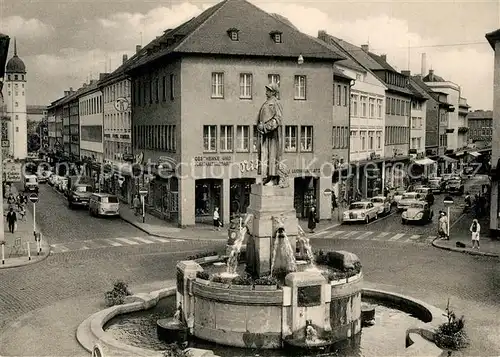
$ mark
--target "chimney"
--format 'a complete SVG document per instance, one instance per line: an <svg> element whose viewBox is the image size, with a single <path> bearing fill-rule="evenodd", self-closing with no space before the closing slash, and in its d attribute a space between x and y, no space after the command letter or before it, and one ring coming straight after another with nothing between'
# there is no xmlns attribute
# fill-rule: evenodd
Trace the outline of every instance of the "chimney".
<svg viewBox="0 0 500 357"><path fill-rule="evenodd" d="M386 62L387 62L387 55L386 54L382 54L381 56L380 54L381 59Z"/></svg>
<svg viewBox="0 0 500 357"><path fill-rule="evenodd" d="M425 76L427 71L426 64L426 53L422 53L421 58L421 75L424 76Z"/></svg>
<svg viewBox="0 0 500 357"><path fill-rule="evenodd" d="M401 73L402 74L405 76L410 77L411 75L411 71L409 70L402 70Z"/></svg>
<svg viewBox="0 0 500 357"><path fill-rule="evenodd" d="M64 91L64 96L68 96L70 93L70 91Z"/></svg>
<svg viewBox="0 0 500 357"><path fill-rule="evenodd" d="M322 39L326 38L327 34L325 30L319 30L318 33L318 39L324 40Z"/></svg>
<svg viewBox="0 0 500 357"><path fill-rule="evenodd" d="M125 63L128 59L128 58L127 54L123 54L122 61L122 63Z"/></svg>
<svg viewBox="0 0 500 357"><path fill-rule="evenodd" d="M142 48L142 46L140 45L136 45L136 53L138 53Z"/></svg>
<svg viewBox="0 0 500 357"><path fill-rule="evenodd" d="M363 45L361 45L361 49L365 52L368 52L369 50L369 45L367 44Z"/></svg>
<svg viewBox="0 0 500 357"><path fill-rule="evenodd" d="M69 88L70 93L73 93L74 91L72 87Z"/></svg>
<svg viewBox="0 0 500 357"><path fill-rule="evenodd" d="M434 75L434 71L435 70L431 69L430 68L428 76L430 81L433 81Z"/></svg>

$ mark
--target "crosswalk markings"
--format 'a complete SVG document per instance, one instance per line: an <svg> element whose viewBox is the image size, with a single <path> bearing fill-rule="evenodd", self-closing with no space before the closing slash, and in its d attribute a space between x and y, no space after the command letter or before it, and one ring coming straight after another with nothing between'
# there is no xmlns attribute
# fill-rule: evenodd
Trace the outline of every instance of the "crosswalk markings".
<svg viewBox="0 0 500 357"><path fill-rule="evenodd" d="M162 243L166 243L170 241L168 240L163 238L150 236L149 238L150 238Z"/></svg>
<svg viewBox="0 0 500 357"><path fill-rule="evenodd" d="M117 246L122 246L122 244L117 242L115 242L110 239L104 239L104 241L105 241L111 245L116 247Z"/></svg>
<svg viewBox="0 0 500 357"><path fill-rule="evenodd" d="M371 240L380 240L390 234L389 232L382 232L374 238Z"/></svg>
<svg viewBox="0 0 500 357"><path fill-rule="evenodd" d="M90 249L90 248L86 246L83 246L79 249L83 250L87 250Z"/></svg>
<svg viewBox="0 0 500 357"><path fill-rule="evenodd" d="M344 231L332 231L331 234L332 237L334 237L338 235L341 235L345 233Z"/></svg>
<svg viewBox="0 0 500 357"><path fill-rule="evenodd" d="M350 231L352 232L349 232L345 234L338 238L341 239L348 239L353 236L354 236L360 232L354 231Z"/></svg>
<svg viewBox="0 0 500 357"><path fill-rule="evenodd" d="M399 233L395 235L388 240L391 241L396 241L403 237L404 236L406 235L403 233Z"/></svg>
<svg viewBox="0 0 500 357"><path fill-rule="evenodd" d="M369 231L367 232L366 232L362 234L358 237L354 238L356 240L360 240L364 239L373 234L373 232Z"/></svg>
<svg viewBox="0 0 500 357"><path fill-rule="evenodd" d="M115 238L115 239L130 245L138 245L139 243L134 241L128 240L130 239L120 238Z"/></svg>
<svg viewBox="0 0 500 357"><path fill-rule="evenodd" d="M140 242L147 244L153 244L156 242L149 240L139 237L135 237L132 239L134 239Z"/></svg>
<svg viewBox="0 0 500 357"><path fill-rule="evenodd" d="M314 235L318 237L320 236L323 236L329 233L328 231L324 231L320 232L316 234Z"/></svg>

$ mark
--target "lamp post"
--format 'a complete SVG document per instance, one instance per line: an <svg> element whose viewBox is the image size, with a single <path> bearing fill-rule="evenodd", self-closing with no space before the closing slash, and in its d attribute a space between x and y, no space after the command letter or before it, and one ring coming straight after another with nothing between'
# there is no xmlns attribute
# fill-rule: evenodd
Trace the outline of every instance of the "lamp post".
<svg viewBox="0 0 500 357"><path fill-rule="evenodd" d="M447 234L449 240L450 234L450 206L455 203L454 202L453 198L450 196L448 196L444 198L443 202L447 207Z"/></svg>

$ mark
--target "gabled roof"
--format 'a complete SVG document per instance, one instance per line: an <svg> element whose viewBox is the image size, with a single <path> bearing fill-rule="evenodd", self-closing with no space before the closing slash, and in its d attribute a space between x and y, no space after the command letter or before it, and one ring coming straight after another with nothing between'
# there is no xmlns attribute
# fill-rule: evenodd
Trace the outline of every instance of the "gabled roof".
<svg viewBox="0 0 500 357"><path fill-rule="evenodd" d="M417 83L416 83L414 78L410 76L409 81L410 89L414 94L417 97L421 99L427 100L431 98L431 97L422 87L421 89Z"/></svg>
<svg viewBox="0 0 500 357"><path fill-rule="evenodd" d="M366 52L361 48L350 43L342 39L331 36L332 40L346 52L355 60L362 66L367 68L371 70L383 70L384 68Z"/></svg>
<svg viewBox="0 0 500 357"><path fill-rule="evenodd" d="M420 76L412 76L411 79L414 85L416 86L427 93L430 97L431 98L437 102L444 105L452 106L451 104L445 101L441 101L438 96L435 95L441 93L434 90L425 83ZM445 94L447 93L442 93Z"/></svg>
<svg viewBox="0 0 500 357"><path fill-rule="evenodd" d="M381 67L382 67L383 70L386 70L400 73L388 63L382 56L378 55L375 54L371 52L367 52L368 55Z"/></svg>
<svg viewBox="0 0 500 357"><path fill-rule="evenodd" d="M282 20L269 14L245 0L224 0L201 13L200 15L186 22L175 29L164 34L155 40L155 45L150 47L145 56L132 65L130 69L137 68L168 55L179 54L199 54L222 55L278 57L287 58L297 58L300 54L306 59L316 59L334 61L344 59L340 55L317 41L312 41L310 37L302 33ZM232 41L227 32L231 27L238 30L239 41ZM275 43L271 36L273 31L282 33L282 43Z"/></svg>
<svg viewBox="0 0 500 357"><path fill-rule="evenodd" d="M353 59L351 57L350 53L346 51L343 47L338 45L336 41L339 40L333 36L328 34L324 31L318 31L318 39L324 43L324 45L341 54L346 56L346 58L336 63L336 64L350 68L358 71L367 72L367 69L362 66Z"/></svg>
<svg viewBox="0 0 500 357"><path fill-rule="evenodd" d="M445 82L445 80L441 77L434 74L434 70L429 70L429 72L422 80L425 82Z"/></svg>

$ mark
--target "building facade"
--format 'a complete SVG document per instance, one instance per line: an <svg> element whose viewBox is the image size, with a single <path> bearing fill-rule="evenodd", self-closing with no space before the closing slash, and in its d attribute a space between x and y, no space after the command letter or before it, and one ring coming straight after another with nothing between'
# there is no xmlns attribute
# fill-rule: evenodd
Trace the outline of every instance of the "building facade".
<svg viewBox="0 0 500 357"><path fill-rule="evenodd" d="M466 150L468 145L468 130L469 132L468 123L468 115L470 106L467 103L466 98L461 97L459 98L458 113L459 122L457 131L458 135L457 141L458 139L457 147L458 145L458 150Z"/></svg>
<svg viewBox="0 0 500 357"><path fill-rule="evenodd" d="M133 157L132 153L131 126L131 86L130 79L124 72L125 68L129 63L128 57L124 54L122 65L109 75L102 79L99 83L99 87L103 94L103 112L104 120L103 124L104 136L104 161L109 164L112 174L108 177L106 182L109 191L113 192L125 202L132 202L133 195L136 191L136 183L133 179L130 169L127 166Z"/></svg>
<svg viewBox="0 0 500 357"><path fill-rule="evenodd" d="M80 158L83 160L90 160L93 162L101 164L104 160L103 141L103 112L102 93L98 88L97 81L91 81L91 83L85 87L79 95L79 111L80 149Z"/></svg>
<svg viewBox="0 0 500 357"><path fill-rule="evenodd" d="M70 100L68 104L69 106L69 154L70 160L74 162L79 161L80 157L80 139L79 116L79 99L76 93Z"/></svg>
<svg viewBox="0 0 500 357"><path fill-rule="evenodd" d="M491 148L492 141L493 127L493 111L489 110L486 111L482 110L476 110L468 113L468 140L469 144L473 144L473 147L480 149Z"/></svg>
<svg viewBox="0 0 500 357"><path fill-rule="evenodd" d="M7 63L5 72L6 80L5 80L7 89L5 98L6 110L6 116L11 119L1 124L5 126L2 130L2 142L8 140L9 148L5 157L9 156L15 159L25 159L27 156L27 143L28 139L27 128L27 107L26 103L27 85L27 74L25 64L17 55L17 45L14 41L14 55Z"/></svg>
<svg viewBox="0 0 500 357"><path fill-rule="evenodd" d="M152 163L154 179L149 181L148 201L153 211L184 226L201 221L211 221L214 207L220 207L222 221L228 222L232 214L245 213L249 200L250 186L262 177L257 172L257 159L256 122L260 107L265 100L265 86L271 82L279 83L279 98L284 108L283 121L280 129L284 163L289 167L295 190L295 207L299 215L303 215L312 204L318 208L319 218L331 218L331 197L324 193L332 187L332 153L333 63L342 57L321 44L247 2L228 0L220 3L202 13L196 19L164 34L142 49L144 54L128 71L132 81L132 126L134 153Z"/></svg>

